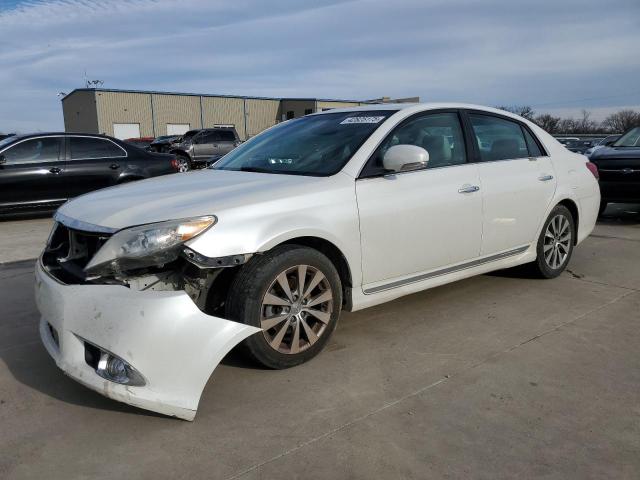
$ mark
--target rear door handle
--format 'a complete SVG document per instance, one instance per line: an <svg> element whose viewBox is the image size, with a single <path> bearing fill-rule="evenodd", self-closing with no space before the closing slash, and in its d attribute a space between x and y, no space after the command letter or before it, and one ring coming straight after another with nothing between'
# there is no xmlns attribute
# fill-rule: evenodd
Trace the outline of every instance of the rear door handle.
<svg viewBox="0 0 640 480"><path fill-rule="evenodd" d="M543 175L538 178L541 181L549 181L553 179L554 177L551 175L545 174L547 175Z"/></svg>
<svg viewBox="0 0 640 480"><path fill-rule="evenodd" d="M476 192L480 190L480 186L465 184L457 191L460 193L471 193Z"/></svg>
<svg viewBox="0 0 640 480"><path fill-rule="evenodd" d="M114 163L110 165L110 168L114 170L118 169L119 167L120 169L120 165L115 163Z"/></svg>
<svg viewBox="0 0 640 480"><path fill-rule="evenodd" d="M62 170L58 167L53 167L51 168L50 168L49 172L53 174L60 174Z"/></svg>

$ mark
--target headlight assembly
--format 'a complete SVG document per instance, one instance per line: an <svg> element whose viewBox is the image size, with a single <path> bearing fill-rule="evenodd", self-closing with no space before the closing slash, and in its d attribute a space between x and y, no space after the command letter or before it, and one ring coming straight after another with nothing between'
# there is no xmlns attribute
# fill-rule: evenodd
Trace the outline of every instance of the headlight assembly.
<svg viewBox="0 0 640 480"><path fill-rule="evenodd" d="M162 222L138 226L118 231L100 248L96 254L86 266L85 270L89 275L123 271L168 263L176 259L179 253L179 247L187 241L194 238L205 231L216 223L216 216L204 216L202 217Z"/></svg>

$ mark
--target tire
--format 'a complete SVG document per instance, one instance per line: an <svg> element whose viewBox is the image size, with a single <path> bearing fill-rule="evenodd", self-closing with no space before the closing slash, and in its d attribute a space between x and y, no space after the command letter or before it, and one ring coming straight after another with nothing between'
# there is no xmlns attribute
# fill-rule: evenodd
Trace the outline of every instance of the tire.
<svg viewBox="0 0 640 480"><path fill-rule="evenodd" d="M570 211L564 205L557 205L550 213L544 224L536 246L537 256L536 260L531 265L534 273L539 277L549 279L557 277L564 271L570 260L573 250L576 233L575 225L575 221Z"/></svg>
<svg viewBox="0 0 640 480"><path fill-rule="evenodd" d="M599 207L598 216L602 216L608 205L608 202L605 200L601 199L600 205Z"/></svg>
<svg viewBox="0 0 640 480"><path fill-rule="evenodd" d="M179 166L178 171L179 173L183 173L192 170L192 163L189 157L186 156L181 154L177 154L176 157Z"/></svg>
<svg viewBox="0 0 640 480"><path fill-rule="evenodd" d="M282 245L262 255L256 256L243 266L232 282L226 301L226 316L230 319L263 329L242 342L242 347L248 355L265 367L275 369L289 368L308 361L323 349L336 327L342 306L342 287L339 275L334 265L325 255L311 248L295 245ZM300 272L304 281L304 289L300 293L299 284ZM282 285L285 281L289 288L288 294ZM307 305L311 301L323 300L312 305Z"/></svg>

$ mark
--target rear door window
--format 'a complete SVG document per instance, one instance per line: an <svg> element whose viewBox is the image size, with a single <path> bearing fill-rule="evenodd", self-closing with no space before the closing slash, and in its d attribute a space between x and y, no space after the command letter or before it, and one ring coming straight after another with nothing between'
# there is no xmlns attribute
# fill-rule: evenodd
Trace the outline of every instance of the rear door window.
<svg viewBox="0 0 640 480"><path fill-rule="evenodd" d="M231 142L235 141L235 136L233 132L229 130L222 130L218 132L219 137L219 141L227 142Z"/></svg>
<svg viewBox="0 0 640 480"><path fill-rule="evenodd" d="M70 137L71 160L109 158L125 157L126 153L123 149L107 139L103 139L88 137Z"/></svg>
<svg viewBox="0 0 640 480"><path fill-rule="evenodd" d="M523 130L519 123L494 116L470 113L469 117L477 143L480 156L480 160L484 162L501 160L525 158L530 156Z"/></svg>

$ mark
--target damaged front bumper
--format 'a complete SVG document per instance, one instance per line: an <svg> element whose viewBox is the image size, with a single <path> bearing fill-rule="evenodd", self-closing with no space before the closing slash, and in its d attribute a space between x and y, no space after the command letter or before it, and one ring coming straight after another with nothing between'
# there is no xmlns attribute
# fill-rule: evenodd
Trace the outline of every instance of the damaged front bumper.
<svg viewBox="0 0 640 480"><path fill-rule="evenodd" d="M46 349L65 373L82 384L110 398L138 407L187 420L194 419L203 388L213 371L225 355L237 344L261 329L203 313L184 291L169 291L137 290L118 285L63 284L51 276L38 261L36 269L36 301L41 314L40 333ZM86 349L94 347L112 353L135 369L145 379L142 386L125 385L107 380L98 374Z"/></svg>

